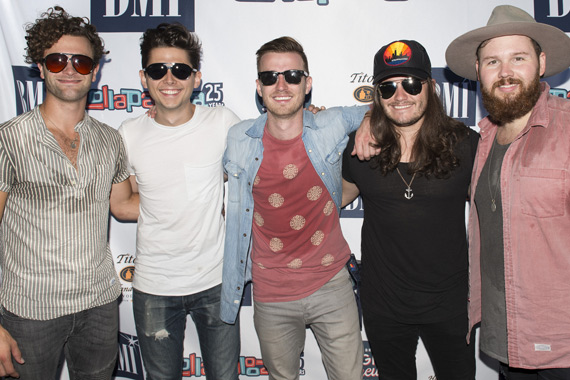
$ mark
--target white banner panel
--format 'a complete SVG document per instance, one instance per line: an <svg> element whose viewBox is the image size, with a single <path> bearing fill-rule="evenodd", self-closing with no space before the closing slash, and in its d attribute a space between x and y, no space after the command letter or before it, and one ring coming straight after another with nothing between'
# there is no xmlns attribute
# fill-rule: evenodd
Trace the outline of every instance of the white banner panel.
<svg viewBox="0 0 570 380"><path fill-rule="evenodd" d="M140 60L139 41L143 31L160 23L178 21L197 33L203 42L202 83L195 102L209 106L226 105L243 119L257 117L260 112L255 90L256 68L255 52L265 42L284 35L292 36L302 43L308 56L310 73L313 78L312 103L326 106L364 104L369 101L374 55L381 46L396 39L416 39L425 46L431 58L434 76L448 114L474 127L484 112L478 98L477 84L455 76L446 69L444 53L449 43L460 34L486 24L492 9L497 5L508 3L521 7L541 22L549 23L570 32L570 0L443 0L433 1L411 0L60 0L56 3L75 16L87 16L96 25L110 52L101 63L101 69L90 94L89 114L116 128L126 119L144 113L150 104L139 81ZM0 101L0 121L5 121L42 103L44 88L36 69L24 63L25 43L24 25L35 20L43 11L56 4L49 0L0 0L0 83L4 91ZM120 306L120 354L116 379L145 379L132 315L131 284L135 254L136 224L112 221L110 236L111 247L123 286L123 300ZM252 321L253 309L246 304L241 311L242 339L240 379L267 378ZM321 380L326 378L316 342L309 331L306 348L300 363L301 379ZM184 378L202 378L200 352L194 327L190 319L186 331L184 359L185 367ZM360 256L361 203L357 200L342 213L342 228L353 252ZM477 380L498 380L496 361L477 357ZM420 344L417 354L418 380L435 379L425 348ZM554 93L567 98L570 75L568 71L549 79ZM378 377L368 348L364 359L366 379ZM61 379L69 379L65 369Z"/></svg>

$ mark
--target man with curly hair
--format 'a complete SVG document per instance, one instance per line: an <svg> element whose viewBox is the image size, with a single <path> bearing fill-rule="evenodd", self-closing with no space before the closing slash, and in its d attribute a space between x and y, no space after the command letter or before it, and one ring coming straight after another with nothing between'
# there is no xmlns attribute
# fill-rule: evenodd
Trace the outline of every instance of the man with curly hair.
<svg viewBox="0 0 570 380"><path fill-rule="evenodd" d="M132 219L138 217L138 196L132 193L121 136L114 129L90 117L85 110L88 91L99 70L98 62L105 52L102 40L86 18L73 17L56 5L27 27L27 62L36 64L45 83L46 91L45 101L34 109L0 125L0 214L4 251L0 261L3 279L0 295L2 310L2 326L0 330L0 375L33 379L55 378L62 355L66 359L71 379L110 379L117 358L118 311L119 283L107 241L109 209L120 219Z"/></svg>
<svg viewBox="0 0 570 380"><path fill-rule="evenodd" d="M187 315L191 316L197 330L205 373L209 380L237 380L240 345L238 323L226 324L219 318L225 224L223 214L223 190L224 180L222 162L228 129L240 119L227 107L210 107L192 104L191 97L194 89L200 86L201 77L200 64L202 49L198 37L180 24L165 24L146 30L141 39L142 68L140 75L142 85L147 88L155 104L154 119L144 115L124 121L119 130L125 144L133 187L140 193L141 209L138 222L135 272L133 286L133 308L136 327L147 380L180 380L183 371L184 337Z"/></svg>

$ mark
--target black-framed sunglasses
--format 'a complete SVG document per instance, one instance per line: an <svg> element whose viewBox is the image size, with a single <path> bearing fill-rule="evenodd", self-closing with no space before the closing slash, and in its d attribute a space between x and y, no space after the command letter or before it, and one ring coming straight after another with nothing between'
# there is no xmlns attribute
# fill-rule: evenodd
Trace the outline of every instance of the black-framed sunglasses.
<svg viewBox="0 0 570 380"><path fill-rule="evenodd" d="M419 94L422 92L423 84L428 81L423 80L413 77L409 77L398 81L388 81L380 83L378 87L379 92L382 98L386 100L394 96L395 92L396 92L398 83L401 83L403 89L409 94L414 96Z"/></svg>
<svg viewBox="0 0 570 380"><path fill-rule="evenodd" d="M287 70L282 72L270 71L264 71L258 73L258 78L263 86L269 86L274 85L277 81L279 75L283 75L286 82L290 84L299 84L303 77L309 76L309 73L303 70Z"/></svg>
<svg viewBox="0 0 570 380"><path fill-rule="evenodd" d="M51 53L42 59L42 63L44 64L48 71L54 73L58 73L64 70L68 63L68 61L71 61L73 67L79 74L86 75L90 74L93 70L95 66L93 59L87 56L79 54L63 53Z"/></svg>
<svg viewBox="0 0 570 380"><path fill-rule="evenodd" d="M167 73L169 69L172 73L172 75L176 78L180 80L185 80L189 78L193 73L198 71L197 70L184 63L172 63L154 63L147 66L144 70L149 77L154 80L161 80Z"/></svg>

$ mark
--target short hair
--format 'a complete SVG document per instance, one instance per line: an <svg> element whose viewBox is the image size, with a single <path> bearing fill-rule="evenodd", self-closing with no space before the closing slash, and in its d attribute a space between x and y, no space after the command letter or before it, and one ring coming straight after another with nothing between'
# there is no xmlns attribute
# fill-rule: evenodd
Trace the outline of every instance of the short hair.
<svg viewBox="0 0 570 380"><path fill-rule="evenodd" d="M180 23L162 23L155 28L147 29L143 34L140 40L140 45L142 64L143 69L147 66L151 50L155 48L164 47L172 47L181 49L186 51L192 68L200 71L200 64L202 53L202 46L199 38Z"/></svg>
<svg viewBox="0 0 570 380"><path fill-rule="evenodd" d="M526 36L530 39L538 59L542 51L542 49L540 45L539 45L537 41L530 37ZM480 61L480 50L486 46L493 38L483 41L477 48L476 53L477 61Z"/></svg>
<svg viewBox="0 0 570 380"><path fill-rule="evenodd" d="M42 16L37 19L35 23L30 23L26 25L26 37L27 45L25 59L28 64L41 62L44 57L45 51L52 47L62 36L66 35L84 37L88 40L91 46L94 63L98 64L103 55L109 52L105 50L103 40L98 34L95 26L91 24L88 18L84 17L74 17L69 14L60 6L55 6L40 15Z"/></svg>
<svg viewBox="0 0 570 380"><path fill-rule="evenodd" d="M300 55L303 61L304 67L303 69L307 72L309 72L308 61L305 53L301 44L297 41L291 37L285 36L273 40L266 43L259 48L256 53L257 57L257 68L259 72L261 58L266 54L271 52L282 53L290 53L288 52L296 53Z"/></svg>

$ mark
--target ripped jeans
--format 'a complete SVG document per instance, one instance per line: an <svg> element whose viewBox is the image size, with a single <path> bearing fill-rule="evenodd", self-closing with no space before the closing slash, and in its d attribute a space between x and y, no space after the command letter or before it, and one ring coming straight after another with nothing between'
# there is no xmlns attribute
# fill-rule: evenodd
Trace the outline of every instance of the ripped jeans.
<svg viewBox="0 0 570 380"><path fill-rule="evenodd" d="M189 313L197 329L206 378L212 380L238 380L238 364L240 349L239 322L234 325L224 323L219 317L221 284L210 289L195 294L184 296L160 296L148 294L133 289L133 308L136 327L147 380L178 380L182 378L184 358L184 333L186 325L186 318Z"/></svg>

